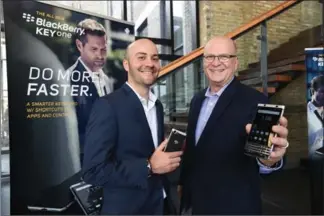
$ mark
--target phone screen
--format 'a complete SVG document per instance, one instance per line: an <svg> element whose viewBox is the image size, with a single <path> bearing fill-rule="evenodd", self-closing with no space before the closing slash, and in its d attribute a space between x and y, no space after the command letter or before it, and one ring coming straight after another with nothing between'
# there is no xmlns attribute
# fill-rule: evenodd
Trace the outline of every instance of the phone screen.
<svg viewBox="0 0 324 216"><path fill-rule="evenodd" d="M258 107L256 115L254 120L252 126L250 133L248 137L248 142L260 145L271 147L271 139L268 139L275 135L272 133L272 127L273 125L277 125L279 121L279 119L283 111L283 109L278 107Z"/></svg>

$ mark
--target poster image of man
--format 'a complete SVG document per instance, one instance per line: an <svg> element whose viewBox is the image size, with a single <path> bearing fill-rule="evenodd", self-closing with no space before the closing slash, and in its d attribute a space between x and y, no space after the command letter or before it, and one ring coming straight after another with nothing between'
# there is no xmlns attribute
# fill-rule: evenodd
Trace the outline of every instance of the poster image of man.
<svg viewBox="0 0 324 216"><path fill-rule="evenodd" d="M320 75L315 77L311 80L310 87L311 100L307 103L307 108L308 130L309 156L314 159L319 157L324 154L321 149L323 146L323 138L324 114L324 75Z"/></svg>
<svg viewBox="0 0 324 216"><path fill-rule="evenodd" d="M134 33L134 24L129 22L86 12L63 6L54 1L43 2L37 1L3 1L3 15L5 24L6 62L8 79L10 154L10 214L33 215L45 210L52 211L72 211L71 203L75 201L70 190L70 186L77 183L81 180L80 173L85 129L92 105L98 98L117 89L125 82L127 75L122 66L122 57L126 48L135 38Z"/></svg>
<svg viewBox="0 0 324 216"><path fill-rule="evenodd" d="M76 34L75 44L80 54L77 60L68 70L71 74L71 85L78 85L88 89L85 89L87 93L72 97L77 104L76 107L76 112L78 123L78 127L80 147L80 160L82 164L85 130L92 106L92 105L96 99L112 92L114 88L115 79L106 74L103 69L106 61L107 51L107 38L108 36L105 29L102 24L93 19L85 19L78 23L78 27L84 29L84 34Z"/></svg>

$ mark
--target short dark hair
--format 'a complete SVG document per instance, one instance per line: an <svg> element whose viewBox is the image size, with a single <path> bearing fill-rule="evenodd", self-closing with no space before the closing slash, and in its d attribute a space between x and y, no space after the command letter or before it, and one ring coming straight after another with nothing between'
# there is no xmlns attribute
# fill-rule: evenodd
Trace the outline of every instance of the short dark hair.
<svg viewBox="0 0 324 216"><path fill-rule="evenodd" d="M87 42L87 35L99 36L101 37L106 35L106 31L103 25L93 19L85 19L78 23L77 27L84 29L84 34L81 35L79 34L76 35L76 39L79 39L82 43L83 47Z"/></svg>
<svg viewBox="0 0 324 216"><path fill-rule="evenodd" d="M313 78L311 82L311 88L312 94L315 90L316 92L320 87L324 87L324 75L320 75L318 76Z"/></svg>

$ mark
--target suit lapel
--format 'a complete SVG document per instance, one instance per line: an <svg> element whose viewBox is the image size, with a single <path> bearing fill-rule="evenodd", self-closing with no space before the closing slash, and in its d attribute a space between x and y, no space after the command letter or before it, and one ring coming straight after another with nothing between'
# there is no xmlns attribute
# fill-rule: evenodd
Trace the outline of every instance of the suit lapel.
<svg viewBox="0 0 324 216"><path fill-rule="evenodd" d="M84 85L89 87L88 96L86 95L78 96L78 101L80 104L84 104L93 103L99 96L96 88L93 82L92 83L92 78L90 75L90 79L88 82L87 79L84 81L82 81L82 79L80 79L76 82L71 79L71 84ZM78 59L78 62L74 70L78 71L83 74L84 73L87 71L81 62Z"/></svg>
<svg viewBox="0 0 324 216"><path fill-rule="evenodd" d="M92 97L90 97L91 99L96 98L100 97L99 96L98 92L92 80L92 78L90 75L90 79L88 82L86 78L83 82L82 79L80 79L78 84L81 85L85 85L89 86L89 93L90 93ZM82 74L86 72L87 71L86 69L80 61L78 59L78 63L75 69L76 70L81 72Z"/></svg>
<svg viewBox="0 0 324 216"><path fill-rule="evenodd" d="M158 145L160 145L160 144L164 139L164 124L163 117L164 117L162 105L160 101L158 100L157 99L155 104L156 108L157 120L158 140Z"/></svg>
<svg viewBox="0 0 324 216"><path fill-rule="evenodd" d="M195 101L193 101L193 106L191 111L190 109L190 115L191 117L189 119L188 125L192 125L193 126L192 128L188 128L188 136L192 136L187 138L189 139L186 140L193 140L195 146L195 133L197 125L198 119L203 102L205 98L205 95L206 89L205 89L196 96Z"/></svg>
<svg viewBox="0 0 324 216"><path fill-rule="evenodd" d="M234 79L227 87L221 95L218 100L209 118L198 142L197 145L198 147L201 140L203 140L207 135L208 137L208 132L212 129L216 127L214 126L218 123L217 121L219 117L223 114L229 104L230 104L234 97L233 97L238 83L240 83L236 80L235 76Z"/></svg>
<svg viewBox="0 0 324 216"><path fill-rule="evenodd" d="M132 89L126 84L125 83L122 87L128 97L128 100L129 106L134 107L134 112L133 116L134 116L136 122L139 122L141 126L142 126L144 131L147 135L145 135L145 137L149 137L150 140L149 140L152 145L148 146L153 149L154 149L154 144L150 128L148 123L147 120L143 106L140 101L138 97Z"/></svg>

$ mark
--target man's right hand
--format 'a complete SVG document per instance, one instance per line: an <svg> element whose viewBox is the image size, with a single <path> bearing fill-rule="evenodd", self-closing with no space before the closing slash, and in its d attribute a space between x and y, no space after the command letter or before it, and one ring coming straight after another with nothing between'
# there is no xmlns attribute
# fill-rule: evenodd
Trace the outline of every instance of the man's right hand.
<svg viewBox="0 0 324 216"><path fill-rule="evenodd" d="M174 152L164 152L164 148L166 147L168 141L166 138L156 149L153 154L149 160L151 167L152 172L158 174L162 174L166 173L171 172L177 168L180 164L181 159L180 156L181 156L183 152L182 151Z"/></svg>

